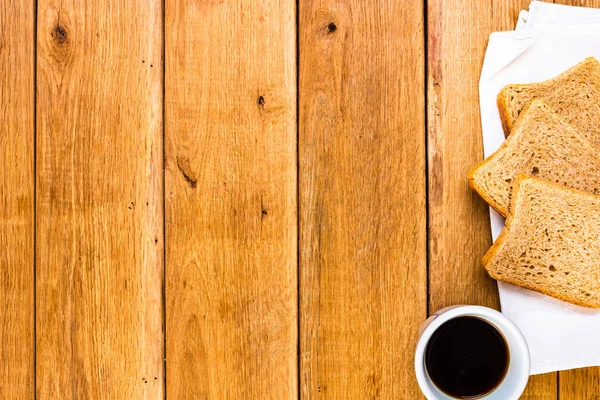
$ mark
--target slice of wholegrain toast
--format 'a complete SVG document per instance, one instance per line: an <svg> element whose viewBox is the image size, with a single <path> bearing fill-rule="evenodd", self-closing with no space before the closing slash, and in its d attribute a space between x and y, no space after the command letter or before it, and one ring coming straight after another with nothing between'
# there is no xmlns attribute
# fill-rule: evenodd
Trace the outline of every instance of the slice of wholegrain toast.
<svg viewBox="0 0 600 400"><path fill-rule="evenodd" d="M484 257L483 262L486 269L493 278L537 291L562 300L587 307L600 308L600 196L569 188L541 179L520 174L515 179L509 216L503 231Z"/></svg>
<svg viewBox="0 0 600 400"><path fill-rule="evenodd" d="M564 185L594 193L600 193L600 152L586 140L584 136L552 111L541 100L534 100L522 112L511 134L496 152L479 164L472 168L469 174L469 185L487 202L502 215L506 217L508 213L513 178L521 172L541 177Z"/></svg>
<svg viewBox="0 0 600 400"><path fill-rule="evenodd" d="M534 99L539 99L545 102L571 125L577 129L594 144L600 147L600 63L595 58L590 57L567 70L554 78L542 82L526 84L512 84L503 88L498 95L497 101L506 137L508 137L519 115L527 104Z"/></svg>

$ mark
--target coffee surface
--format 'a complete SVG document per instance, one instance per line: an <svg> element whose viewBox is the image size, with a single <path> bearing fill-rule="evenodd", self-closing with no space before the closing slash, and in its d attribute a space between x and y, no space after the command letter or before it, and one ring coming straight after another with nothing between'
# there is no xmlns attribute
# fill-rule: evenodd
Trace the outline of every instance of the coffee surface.
<svg viewBox="0 0 600 400"><path fill-rule="evenodd" d="M425 357L426 368L431 380L440 390L453 397L460 399L475 399L483 396L494 390L502 381L506 373L509 360L509 351L505 340L501 333L491 324L479 318L470 316L464 316L447 321L434 332L426 348Z"/></svg>

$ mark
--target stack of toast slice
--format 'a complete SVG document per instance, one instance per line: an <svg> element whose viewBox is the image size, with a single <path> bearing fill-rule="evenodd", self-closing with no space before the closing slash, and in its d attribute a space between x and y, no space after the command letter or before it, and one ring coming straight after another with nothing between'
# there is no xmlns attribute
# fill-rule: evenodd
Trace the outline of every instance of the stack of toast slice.
<svg viewBox="0 0 600 400"><path fill-rule="evenodd" d="M587 307L600 308L600 82L600 63L593 58L589 58L555 78L545 82L523 85L510 85L502 89L497 99L507 139L497 151L470 171L469 182L472 188L507 220L505 228L483 260L485 268L493 278L538 291L556 298Z"/></svg>
<svg viewBox="0 0 600 400"><path fill-rule="evenodd" d="M533 100L525 109L515 125L510 135L497 151L470 171L469 180L471 187L505 218L508 214L513 180L518 173L525 173L593 193L600 193L600 152L577 130L572 127L540 100Z"/></svg>

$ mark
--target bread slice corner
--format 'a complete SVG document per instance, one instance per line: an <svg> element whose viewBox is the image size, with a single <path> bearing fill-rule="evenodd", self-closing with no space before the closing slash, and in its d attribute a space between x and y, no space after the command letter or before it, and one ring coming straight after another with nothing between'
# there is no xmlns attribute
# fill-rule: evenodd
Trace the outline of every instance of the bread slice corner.
<svg viewBox="0 0 600 400"><path fill-rule="evenodd" d="M505 228L492 246L483 258L484 267L492 278L539 292L567 302L590 308L600 308L600 196L567 187L542 179L519 173L515 178L511 205Z"/></svg>

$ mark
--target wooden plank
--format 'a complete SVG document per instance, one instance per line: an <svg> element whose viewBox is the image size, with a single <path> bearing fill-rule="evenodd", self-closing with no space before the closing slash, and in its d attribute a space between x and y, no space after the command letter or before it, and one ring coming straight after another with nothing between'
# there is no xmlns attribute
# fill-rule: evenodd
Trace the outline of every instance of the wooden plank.
<svg viewBox="0 0 600 400"><path fill-rule="evenodd" d="M579 400L584 399L595 400L600 399L600 378L599 367L593 367L560 372L560 394L559 398L562 400Z"/></svg>
<svg viewBox="0 0 600 400"><path fill-rule="evenodd" d="M297 399L297 224L295 0L266 0L214 1L166 0L166 120L165 124L167 241L167 396L173 399Z"/></svg>
<svg viewBox="0 0 600 400"><path fill-rule="evenodd" d="M34 1L6 0L0 7L0 25L3 31L0 41L0 119L0 185L2 192L0 199L0 276L0 399L32 399L34 395L34 204Z"/></svg>
<svg viewBox="0 0 600 400"><path fill-rule="evenodd" d="M528 7L529 0L458 1L430 0L428 4L428 121L430 261L429 265L430 299L430 313L452 304L476 304L499 308L496 284L485 272L481 264L482 257L491 245L491 237L487 205L467 185L467 171L483 158L483 153L478 96L478 83L489 34L494 31L514 29L519 10ZM523 399L555 399L557 393L556 374L546 374L532 377Z"/></svg>
<svg viewBox="0 0 600 400"><path fill-rule="evenodd" d="M406 0L379 1L375 0L307 0L300 2L300 123L299 127L301 284L301 394L304 398L363 399L367 398L414 399L421 395L412 372L415 340L420 324L426 318L426 218L424 88L424 11L421 2Z"/></svg>
<svg viewBox="0 0 600 400"><path fill-rule="evenodd" d="M158 399L164 397L163 274L162 107L162 8L160 0L143 1L115 0L110 2L63 0L38 0L37 114L37 394L39 399Z"/></svg>
<svg viewBox="0 0 600 400"><path fill-rule="evenodd" d="M557 4L561 4L575 6L585 7L596 8L600 8L600 0L554 0L553 2ZM545 0L548 1L550 0Z"/></svg>

